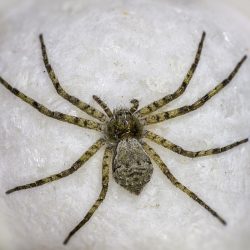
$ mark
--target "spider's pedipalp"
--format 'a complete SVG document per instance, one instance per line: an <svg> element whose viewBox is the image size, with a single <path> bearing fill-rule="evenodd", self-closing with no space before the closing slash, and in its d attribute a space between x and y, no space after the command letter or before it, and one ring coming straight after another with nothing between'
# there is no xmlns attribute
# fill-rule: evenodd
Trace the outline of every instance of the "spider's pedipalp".
<svg viewBox="0 0 250 250"><path fill-rule="evenodd" d="M174 185L189 196L191 198L198 203L208 211L224 225L226 225L226 221L215 211L211 208L203 201L193 192L186 187L178 181L175 177L170 171L166 165L161 159L159 155L146 143L144 142L142 145L147 154L152 158L159 167L163 173L164 173L173 185Z"/></svg>
<svg viewBox="0 0 250 250"><path fill-rule="evenodd" d="M205 156L222 153L235 147L239 145L247 142L248 140L247 138L240 141L237 141L233 143L220 148L215 148L206 150L198 151L195 152L186 150L179 146L160 136L150 131L145 131L144 136L144 138L146 138L174 152L187 157L193 158Z"/></svg>
<svg viewBox="0 0 250 250"><path fill-rule="evenodd" d="M103 139L99 139L73 164L70 168L59 173L50 176L25 185L19 186L16 187L7 191L6 194L9 194L18 191L35 187L43 185L50 182L55 181L59 179L63 178L75 172L76 171L87 161L105 144L105 140Z"/></svg>
<svg viewBox="0 0 250 250"><path fill-rule="evenodd" d="M137 111L136 113L139 117L143 117L155 111L164 106L170 102L174 100L183 94L192 78L199 62L203 46L204 41L206 34L207 33L203 32L202 35L201 39L199 43L198 47L193 64L191 66L180 87L173 93L153 102Z"/></svg>
<svg viewBox="0 0 250 250"><path fill-rule="evenodd" d="M132 99L130 102L132 105L130 109L130 111L132 114L137 111L137 110L139 106L139 101L136 99Z"/></svg>
<svg viewBox="0 0 250 250"><path fill-rule="evenodd" d="M103 131L102 124L97 122L69 115L61 113L62 112L52 111L50 110L43 105L37 102L31 98L27 96L17 89L12 87L10 84L1 77L0 78L0 83L15 95L30 105L41 113L49 117L65 122L76 125L82 127L99 131Z"/></svg>
<svg viewBox="0 0 250 250"><path fill-rule="evenodd" d="M210 99L220 91L226 86L229 84L236 74L240 68L241 66L247 58L246 54L236 66L226 79L225 79L213 89L201 98L191 105L185 106L172 110L160 113L154 115L150 115L142 119L141 121L146 125L157 123L180 116L195 110L201 107L202 106Z"/></svg>
<svg viewBox="0 0 250 250"><path fill-rule="evenodd" d="M93 94L93 99L100 105L110 119L113 115L112 111L110 109L105 102L101 100L98 96L94 95Z"/></svg>
<svg viewBox="0 0 250 250"><path fill-rule="evenodd" d="M108 188L109 180L109 169L111 164L112 158L112 151L108 146L105 150L103 159L102 170L102 189L97 200L96 201L85 216L83 220L71 231L63 243L63 244L67 244L71 237L88 221L92 216L101 204L103 201L105 199Z"/></svg>
<svg viewBox="0 0 250 250"><path fill-rule="evenodd" d="M47 52L42 33L39 36L44 64L50 78L58 94L66 100L68 101L89 115L97 119L102 122L103 122L107 119L106 118L104 114L93 107L73 96L68 94L62 87L60 84L58 79L52 67L49 62Z"/></svg>

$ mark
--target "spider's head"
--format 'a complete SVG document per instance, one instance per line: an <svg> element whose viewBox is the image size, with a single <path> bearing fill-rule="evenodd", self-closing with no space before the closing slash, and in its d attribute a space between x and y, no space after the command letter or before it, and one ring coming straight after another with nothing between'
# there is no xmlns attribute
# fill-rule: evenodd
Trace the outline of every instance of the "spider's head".
<svg viewBox="0 0 250 250"><path fill-rule="evenodd" d="M138 118L133 115L128 109L119 109L114 111L113 116L110 120L110 121L107 122L105 130L105 134L110 141L116 142L126 138L135 138L139 139L142 135L142 125L138 119Z"/></svg>

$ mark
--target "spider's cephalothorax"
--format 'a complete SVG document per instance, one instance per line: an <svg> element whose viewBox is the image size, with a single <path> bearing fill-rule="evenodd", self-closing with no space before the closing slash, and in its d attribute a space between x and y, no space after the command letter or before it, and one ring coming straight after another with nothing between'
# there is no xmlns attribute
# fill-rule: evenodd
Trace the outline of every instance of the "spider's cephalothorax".
<svg viewBox="0 0 250 250"><path fill-rule="evenodd" d="M36 187L68 176L76 171L96 153L102 146L106 145L102 165L102 188L98 198L85 216L80 222L69 234L63 243L66 244L73 235L88 221L105 198L108 189L109 179L109 171L112 163L113 175L117 183L132 193L139 194L151 177L153 170L151 159L157 164L163 173L169 180L172 184L185 193L192 199L204 208L224 225L226 224L225 220L215 211L192 191L178 181L152 147L147 144L144 139L150 140L180 155L193 158L211 155L221 153L248 141L247 138L223 147L199 151L195 152L186 150L170 141L150 131L145 130L144 126L154 124L186 114L199 108L230 83L247 57L245 56L240 60L232 72L220 83L202 97L192 104L175 109L154 114L152 114L184 93L194 73L199 62L205 36L205 32L203 32L196 54L194 61L182 83L177 90L173 93L153 102L146 106L139 109L139 101L135 99L131 100L132 106L130 109L119 109L112 112L106 104L97 96L93 96L94 100L104 109L104 113L73 96L68 94L61 86L49 62L45 45L41 34L40 38L43 60L50 78L58 94L81 110L99 121L99 122L65 114L51 110L14 88L0 76L0 83L15 95L30 105L41 113L49 117L85 128L91 129L102 133L100 138L86 151L82 155L70 168L60 172L33 182L10 189L5 193L9 194L21 190Z"/></svg>
<svg viewBox="0 0 250 250"><path fill-rule="evenodd" d="M142 136L142 126L140 122L136 116L128 109L118 109L113 112L113 115L106 125L105 132L107 139L112 142L118 142L123 139L128 138L133 138L140 139Z"/></svg>

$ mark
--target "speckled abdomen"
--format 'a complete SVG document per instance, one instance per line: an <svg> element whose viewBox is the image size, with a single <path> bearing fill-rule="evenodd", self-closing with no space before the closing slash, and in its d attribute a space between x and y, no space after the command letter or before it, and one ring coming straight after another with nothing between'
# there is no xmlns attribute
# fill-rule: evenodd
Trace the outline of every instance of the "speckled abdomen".
<svg viewBox="0 0 250 250"><path fill-rule="evenodd" d="M153 168L150 159L145 152L142 147L138 140L132 138L128 138L120 141L117 146L114 154L112 170L113 170L113 176L117 183L129 191L138 195L142 190L145 185L150 181L151 176L153 172Z"/></svg>

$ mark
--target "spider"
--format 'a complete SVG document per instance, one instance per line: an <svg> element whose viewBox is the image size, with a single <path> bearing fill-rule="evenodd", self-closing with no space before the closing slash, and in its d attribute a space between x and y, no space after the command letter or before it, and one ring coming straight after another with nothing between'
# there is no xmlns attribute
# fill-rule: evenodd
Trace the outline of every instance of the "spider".
<svg viewBox="0 0 250 250"><path fill-rule="evenodd" d="M46 116L65 122L100 132L102 136L85 152L81 156L71 167L61 172L25 185L18 186L7 191L6 194L35 187L64 178L75 172L95 154L102 146L106 145L102 165L102 188L98 198L81 221L68 235L63 243L67 244L70 239L92 216L105 198L108 189L110 168L112 168L112 173L114 178L117 183L135 195L139 195L145 185L149 182L153 172L152 159L170 181L174 185L203 207L224 225L226 225L226 221L214 210L189 189L178 181L176 177L171 173L167 166L153 148L148 145L143 139L146 138L178 154L192 158L206 156L221 153L248 141L247 138L233 143L224 147L205 150L195 152L186 150L170 141L144 128L149 125L158 123L186 114L199 108L230 83L247 57L246 55L240 60L229 76L210 91L191 105L187 105L179 108L154 114L151 114L183 94L187 87L196 69L199 62L206 34L207 33L203 32L196 53L194 60L182 83L175 92L149 104L139 109L139 101L135 99L131 100L131 107L116 109L112 112L108 106L98 97L93 94L93 98L104 111L102 112L69 94L63 89L48 59L46 48L42 34L39 36L44 64L50 78L58 94L65 99L98 121L90 120L53 111L29 97L10 85L7 81L0 77L1 84L18 97Z"/></svg>

